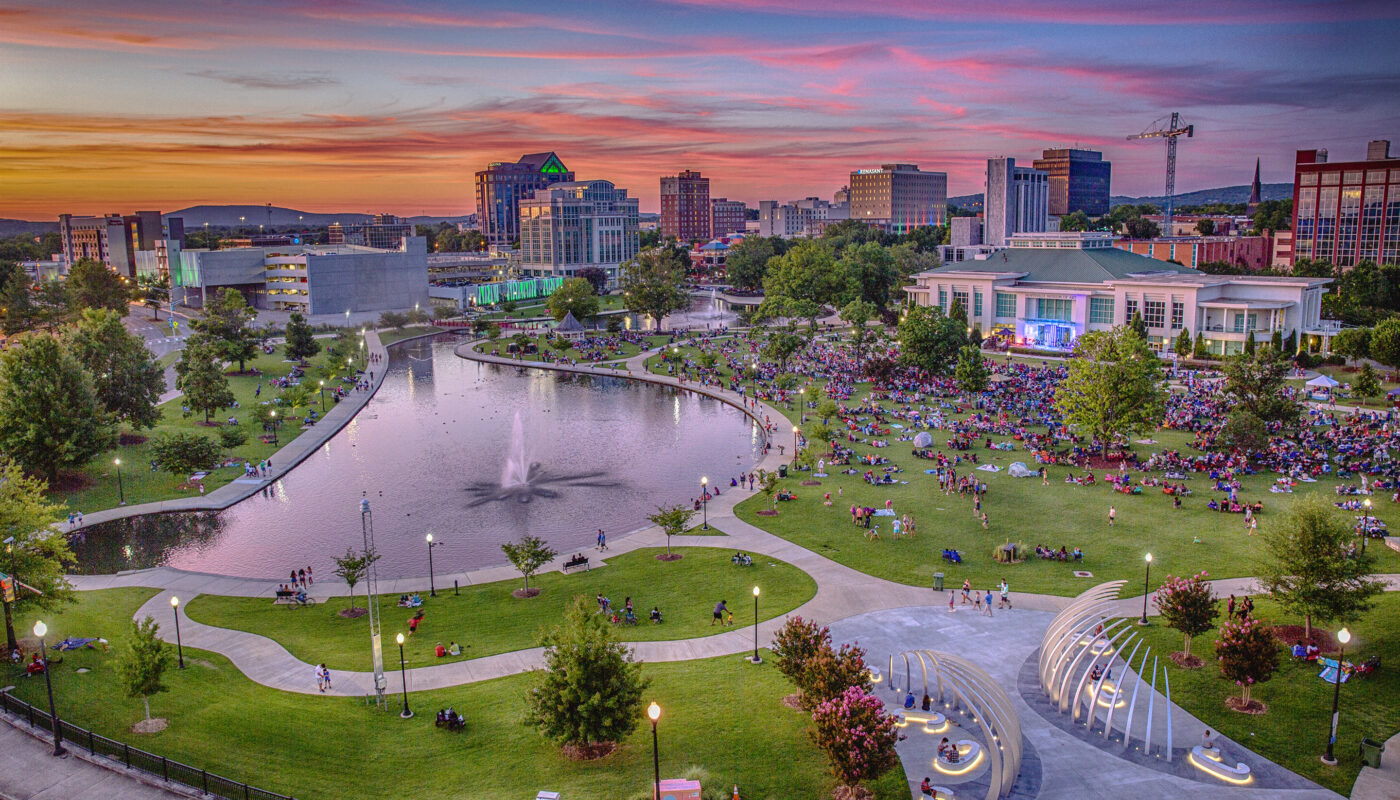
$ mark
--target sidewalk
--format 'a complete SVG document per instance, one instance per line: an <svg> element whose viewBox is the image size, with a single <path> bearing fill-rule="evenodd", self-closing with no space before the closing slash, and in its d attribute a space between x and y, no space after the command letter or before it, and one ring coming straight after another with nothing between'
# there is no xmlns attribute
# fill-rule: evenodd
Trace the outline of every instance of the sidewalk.
<svg viewBox="0 0 1400 800"><path fill-rule="evenodd" d="M69 800L73 798L101 798L105 800L168 800L172 798L190 796L165 790L127 774L118 766L111 768L90 763L72 751L66 757L54 758L51 741L36 738L28 733L25 723L12 724L8 719L0 718L0 798L7 800Z"/></svg>

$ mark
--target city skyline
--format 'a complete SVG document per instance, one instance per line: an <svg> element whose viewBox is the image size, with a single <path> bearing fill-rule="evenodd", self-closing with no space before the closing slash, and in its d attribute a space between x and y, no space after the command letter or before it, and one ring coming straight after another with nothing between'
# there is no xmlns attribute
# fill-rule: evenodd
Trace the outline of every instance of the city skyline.
<svg viewBox="0 0 1400 800"><path fill-rule="evenodd" d="M1360 159L1367 140L1400 135L1400 108L1383 100L1400 90L1400 64L1384 48L1400 29L1400 7L1374 0L1319 4L1231 0L1195 9L1151 1L1129 9L1090 0L926 4L892 0L865 3L703 0L574 6L545 1L520 12L506 4L232 3L205 10L142 1L112 7L80 0L59 11L23 1L0 9L0 63L11 77L0 89L0 216L34 219L139 207L171 210L201 203L267 203L310 211L456 215L474 210L473 173L526 152L556 151L581 180L608 179L640 198L644 211L658 211L658 177L691 168L712 179L712 194L748 202L831 195L854 169L899 161L949 173L949 196L980 193L987 157L1006 155L1028 164L1044 148L1076 144L1101 151L1113 164L1114 195L1160 195L1165 155L1160 142L1124 140L1175 110L1196 127L1196 137L1182 145L1177 182L1180 190L1249 183L1253 158L1262 157L1264 182L1291 181L1294 149L1327 148L1335 161Z"/></svg>

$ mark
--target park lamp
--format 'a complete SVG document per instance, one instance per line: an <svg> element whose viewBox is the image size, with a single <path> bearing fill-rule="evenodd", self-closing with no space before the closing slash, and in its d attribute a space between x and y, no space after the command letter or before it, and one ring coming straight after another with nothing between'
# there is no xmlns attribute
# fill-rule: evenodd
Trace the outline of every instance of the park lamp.
<svg viewBox="0 0 1400 800"><path fill-rule="evenodd" d="M172 596L170 599L170 603L173 608L178 608L180 602L178 596Z"/></svg>
<svg viewBox="0 0 1400 800"><path fill-rule="evenodd" d="M753 589L753 595L757 598L760 594L760 587L756 586Z"/></svg>
<svg viewBox="0 0 1400 800"><path fill-rule="evenodd" d="M116 466L120 466L121 460L120 462L120 458L114 458L114 463Z"/></svg>
<svg viewBox="0 0 1400 800"><path fill-rule="evenodd" d="M647 712L649 719L654 723L659 720L661 713L661 709L657 703L653 701L648 707Z"/></svg>
<svg viewBox="0 0 1400 800"><path fill-rule="evenodd" d="M708 482L708 477L706 476L702 476L701 481L701 483L702 487L707 486Z"/></svg>
<svg viewBox="0 0 1400 800"><path fill-rule="evenodd" d="M1153 560L1152 554L1150 552L1145 555L1145 561L1150 564Z"/></svg>
<svg viewBox="0 0 1400 800"><path fill-rule="evenodd" d="M1352 637L1348 629L1344 627L1337 634L1337 639L1343 646L1349 643Z"/></svg>
<svg viewBox="0 0 1400 800"><path fill-rule="evenodd" d="M404 645L405 639L403 633L399 632L396 637L396 643L400 646Z"/></svg>
<svg viewBox="0 0 1400 800"><path fill-rule="evenodd" d="M36 638L42 639L46 636L48 629L46 624L41 620L35 622L33 629L33 632Z"/></svg>
<svg viewBox="0 0 1400 800"><path fill-rule="evenodd" d="M431 545L433 541L433 534L430 532L425 535L426 542Z"/></svg>

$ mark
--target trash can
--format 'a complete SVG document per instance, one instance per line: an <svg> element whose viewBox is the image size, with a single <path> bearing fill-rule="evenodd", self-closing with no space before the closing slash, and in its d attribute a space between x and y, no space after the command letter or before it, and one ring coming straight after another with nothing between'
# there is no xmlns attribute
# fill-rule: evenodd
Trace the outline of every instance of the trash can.
<svg viewBox="0 0 1400 800"><path fill-rule="evenodd" d="M780 478L786 478L788 475L788 468L787 464L780 464L778 472Z"/></svg>
<svg viewBox="0 0 1400 800"><path fill-rule="evenodd" d="M933 575L933 590L942 592L944 588L944 573L940 572L935 572Z"/></svg>
<svg viewBox="0 0 1400 800"><path fill-rule="evenodd" d="M1376 741L1369 738L1363 738L1360 745L1360 754L1363 764L1378 769L1381 767L1381 756L1385 748L1383 742Z"/></svg>

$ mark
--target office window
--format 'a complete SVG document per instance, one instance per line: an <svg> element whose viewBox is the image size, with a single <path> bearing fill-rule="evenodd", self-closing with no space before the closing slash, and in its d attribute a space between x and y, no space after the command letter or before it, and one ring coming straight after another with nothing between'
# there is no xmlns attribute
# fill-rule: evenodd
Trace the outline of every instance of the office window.
<svg viewBox="0 0 1400 800"><path fill-rule="evenodd" d="M983 313L983 296L981 292L974 290L973 295L973 317L976 319L980 319Z"/></svg>
<svg viewBox="0 0 1400 800"><path fill-rule="evenodd" d="M1313 186L1317 185L1318 181L1317 173L1303 173L1300 177L1300 185L1307 186Z"/></svg>
<svg viewBox="0 0 1400 800"><path fill-rule="evenodd" d="M1125 297L1125 310L1124 323L1131 322L1133 316L1138 313L1138 301L1134 298L1130 296Z"/></svg>
<svg viewBox="0 0 1400 800"><path fill-rule="evenodd" d="M938 292L938 306L946 311L947 309L947 291L941 287Z"/></svg>
<svg viewBox="0 0 1400 800"><path fill-rule="evenodd" d="M1145 299L1143 306L1143 319L1148 328L1165 328L1166 318L1165 314L1166 304L1164 300L1155 300Z"/></svg>
<svg viewBox="0 0 1400 800"><path fill-rule="evenodd" d="M1016 316L1016 311L1015 296L1011 294L998 292L996 295L996 316L1000 318L1012 318Z"/></svg>
<svg viewBox="0 0 1400 800"><path fill-rule="evenodd" d="M1090 297L1089 302L1089 324L1113 324L1114 298Z"/></svg>
<svg viewBox="0 0 1400 800"><path fill-rule="evenodd" d="M1171 330L1181 330L1184 326L1184 303L1174 298L1172 302L1171 321Z"/></svg>
<svg viewBox="0 0 1400 800"><path fill-rule="evenodd" d="M1057 299L1037 298L1036 303L1036 317L1040 319L1070 321L1072 313L1072 301L1067 299Z"/></svg>

